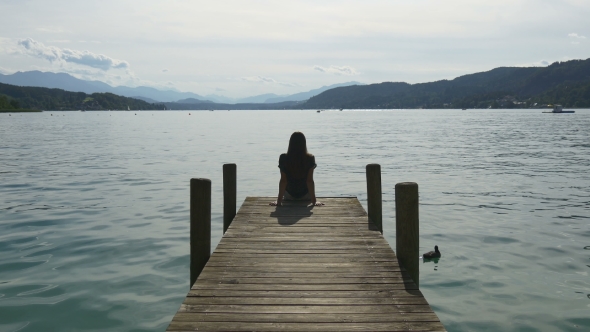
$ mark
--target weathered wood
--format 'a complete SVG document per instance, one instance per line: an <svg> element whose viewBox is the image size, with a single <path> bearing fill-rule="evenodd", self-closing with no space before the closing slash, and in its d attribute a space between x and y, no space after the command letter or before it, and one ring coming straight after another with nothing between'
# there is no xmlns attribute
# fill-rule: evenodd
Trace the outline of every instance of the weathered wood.
<svg viewBox="0 0 590 332"><path fill-rule="evenodd" d="M397 289L395 290L406 289L417 289L417 287L412 281L404 284L316 284L259 284L213 284L196 282L193 286L191 290L208 289L231 290L242 290L251 291L255 290L262 291L292 291L296 290L303 291L318 291L322 290L327 291L344 291L367 290L379 290L383 291Z"/></svg>
<svg viewBox="0 0 590 332"><path fill-rule="evenodd" d="M355 331L420 331L439 332L446 331L443 325L439 322L397 322L375 323L353 323L349 322L327 323L310 322L306 323L277 322L269 323L239 322L199 322L201 323L174 321L174 319L168 328L168 331L195 331L195 326L199 326L199 331L287 331L298 332L321 331L336 331L340 332Z"/></svg>
<svg viewBox="0 0 590 332"><path fill-rule="evenodd" d="M400 278L403 276L401 272L397 271L383 272L384 271L371 273L371 275L367 275L360 270L356 271L352 271L347 273L334 272L312 273L301 272L295 273L292 272L288 273L284 273L272 271L240 271L239 276L242 278L304 278L307 280L311 278L321 279L324 278L363 278L367 279L380 278ZM207 269L200 274L200 278L206 279L219 278L227 278L236 274L233 270L225 269L227 270L217 270Z"/></svg>
<svg viewBox="0 0 590 332"><path fill-rule="evenodd" d="M395 190L396 220L396 251L400 264L406 269L417 285L419 285L419 205L418 184L412 182L396 183Z"/></svg>
<svg viewBox="0 0 590 332"><path fill-rule="evenodd" d="M270 291L222 290L190 290L187 297L205 297L209 298L230 297L239 297L250 298L254 300L260 298L292 298L296 299L311 298L383 298L383 297L397 299L414 298L418 298L427 303L422 294L418 289L401 289L397 290L390 289L386 290L376 290L328 291L324 290L316 291L305 291L301 290L283 291ZM352 305L357 301L350 300ZM414 304L421 304L419 303L411 303Z"/></svg>
<svg viewBox="0 0 590 332"><path fill-rule="evenodd" d="M368 164L366 167L367 195L368 218L377 228L383 234L382 215L382 197L381 174L381 169L379 164Z"/></svg>
<svg viewBox="0 0 590 332"><path fill-rule="evenodd" d="M223 217L224 223L223 230L224 234L229 227L233 220L236 214L237 194L237 168L236 164L223 164L223 184L224 206L224 213Z"/></svg>
<svg viewBox="0 0 590 332"><path fill-rule="evenodd" d="M207 265L207 269L218 271L234 271L234 273L263 271L271 273L345 273L343 272L360 273L362 272L367 273L395 271L402 271L402 268L398 265L391 264L384 267L382 264L374 264L373 266L349 264L345 266L326 266L326 264L306 265L289 265L286 267L277 267L271 264L264 266L258 264L253 266L248 265L238 266L225 264L221 264L217 266Z"/></svg>
<svg viewBox="0 0 590 332"><path fill-rule="evenodd" d="M315 306L307 305L303 306L291 305L211 305L188 305L182 304L179 312L208 312L247 313L281 313L304 314L344 313L356 314L361 313L381 313L385 314L400 313L433 313L428 305L406 305L384 304L366 304L361 306L351 305L323 305Z"/></svg>
<svg viewBox="0 0 590 332"><path fill-rule="evenodd" d="M319 198L327 206L319 207L306 206L305 202L286 201L283 207L272 207L267 204L275 197L247 197L236 215L169 326L168 331L375 331L446 331L411 277L399 263L397 257L373 223L368 223L367 214L356 198Z"/></svg>
<svg viewBox="0 0 590 332"><path fill-rule="evenodd" d="M400 313L396 315L368 314L335 313L329 314L325 313L321 314L256 314L250 313L246 314L226 313L183 313L178 314L178 321L189 322L217 322L221 321L234 322L276 322L278 323L286 321L302 323L316 322L319 323L338 323L342 322L359 323L394 322L418 321L423 322L438 322L437 316L431 313Z"/></svg>
<svg viewBox="0 0 590 332"><path fill-rule="evenodd" d="M195 282L208 261L210 256L211 240L211 181L208 179L194 178L190 182L190 286L192 286Z"/></svg>

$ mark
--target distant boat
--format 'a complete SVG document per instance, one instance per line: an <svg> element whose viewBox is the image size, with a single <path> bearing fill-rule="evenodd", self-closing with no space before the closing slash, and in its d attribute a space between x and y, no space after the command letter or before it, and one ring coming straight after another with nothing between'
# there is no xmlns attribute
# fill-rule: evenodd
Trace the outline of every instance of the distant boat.
<svg viewBox="0 0 590 332"><path fill-rule="evenodd" d="M560 105L555 105L552 111L551 112L547 111L542 113L560 113L558 114L565 113L575 113L575 111L571 110L566 110L564 111L562 106Z"/></svg>
<svg viewBox="0 0 590 332"><path fill-rule="evenodd" d="M128 105L128 111L130 111L130 107Z"/></svg>
<svg viewBox="0 0 590 332"><path fill-rule="evenodd" d="M466 108L462 108L462 110L468 110Z"/></svg>
<svg viewBox="0 0 590 332"><path fill-rule="evenodd" d="M343 108L340 108L340 111L343 111Z"/></svg>
<svg viewBox="0 0 590 332"><path fill-rule="evenodd" d="M317 113L321 113L321 111L319 110L317 110Z"/></svg>

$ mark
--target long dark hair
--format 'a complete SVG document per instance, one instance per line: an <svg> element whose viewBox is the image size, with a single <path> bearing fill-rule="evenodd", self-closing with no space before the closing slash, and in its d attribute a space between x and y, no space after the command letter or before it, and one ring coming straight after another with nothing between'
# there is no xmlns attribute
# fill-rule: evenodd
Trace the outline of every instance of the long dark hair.
<svg viewBox="0 0 590 332"><path fill-rule="evenodd" d="M290 137L287 155L288 159L287 167L293 176L298 178L302 178L306 176L307 166L308 161L313 155L307 152L306 139L303 133L299 132L294 132Z"/></svg>

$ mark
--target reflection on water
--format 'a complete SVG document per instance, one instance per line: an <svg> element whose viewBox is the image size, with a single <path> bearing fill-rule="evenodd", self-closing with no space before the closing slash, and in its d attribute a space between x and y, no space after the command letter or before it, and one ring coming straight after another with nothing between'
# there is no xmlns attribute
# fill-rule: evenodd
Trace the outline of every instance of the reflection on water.
<svg viewBox="0 0 590 332"><path fill-rule="evenodd" d="M425 253L439 243L444 258L422 263L420 288L449 331L590 330L590 144L590 110L577 110L575 114L559 116L542 114L537 110L476 110L470 111L398 110L323 112L321 118L313 111L177 112L97 112L54 112L0 118L0 331L71 331L89 329L100 331L163 331L188 291L188 193L190 177L212 178L213 247L222 234L222 163L237 163L239 203L248 195L275 196L278 189L278 156L286 150L290 134L297 130L304 132L318 165L315 174L318 196L356 196L366 204L365 164L381 163L383 188L384 236L395 249L394 188L396 182L413 181L420 184L420 250Z"/></svg>

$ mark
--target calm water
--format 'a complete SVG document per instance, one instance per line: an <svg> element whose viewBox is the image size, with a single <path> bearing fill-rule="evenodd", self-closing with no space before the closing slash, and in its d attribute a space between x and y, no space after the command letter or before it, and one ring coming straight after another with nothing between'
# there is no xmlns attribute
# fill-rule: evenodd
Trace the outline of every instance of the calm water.
<svg viewBox="0 0 590 332"><path fill-rule="evenodd" d="M307 135L309 150L317 156L316 187L319 196L356 195L366 205L365 164L380 163L383 171L384 235L395 249L394 184L411 180L420 184L421 252L430 251L437 243L444 256L438 263L422 264L420 288L449 331L590 331L590 110L577 110L575 114L543 114L538 110L399 110L391 111L274 111L150 112L47 112L36 114L0 114L0 331L164 331L189 289L188 222L189 178L204 177L213 179L213 248L222 234L222 163L238 164L238 203L247 196L276 195L278 184L278 155L286 150L290 133L298 129Z"/></svg>

